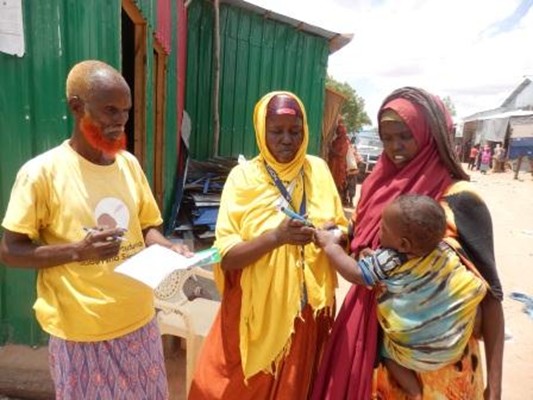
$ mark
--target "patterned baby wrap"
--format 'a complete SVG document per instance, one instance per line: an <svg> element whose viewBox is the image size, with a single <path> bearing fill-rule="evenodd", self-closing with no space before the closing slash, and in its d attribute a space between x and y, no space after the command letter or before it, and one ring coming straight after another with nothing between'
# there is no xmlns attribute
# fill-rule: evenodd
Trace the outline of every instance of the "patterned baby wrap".
<svg viewBox="0 0 533 400"><path fill-rule="evenodd" d="M374 258L369 272L372 276L381 278L382 289L378 297L378 320L385 333L383 343L382 354L408 368L420 371L428 371L435 370L460 358L473 331L477 309L486 292L486 283L464 266L453 249L443 241L429 255L405 261L391 250L378 251Z"/></svg>

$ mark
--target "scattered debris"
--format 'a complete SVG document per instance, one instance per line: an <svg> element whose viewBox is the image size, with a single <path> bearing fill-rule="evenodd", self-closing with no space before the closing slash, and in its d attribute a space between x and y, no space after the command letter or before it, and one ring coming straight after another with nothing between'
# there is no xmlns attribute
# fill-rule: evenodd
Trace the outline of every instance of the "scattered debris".
<svg viewBox="0 0 533 400"><path fill-rule="evenodd" d="M178 206L178 215L174 225L173 234L178 237L213 242L215 235L215 228L220 202L221 193L228 174L237 163L237 159L217 157L206 161L189 160L182 194L177 197L181 202Z"/></svg>
<svg viewBox="0 0 533 400"><path fill-rule="evenodd" d="M524 305L523 312L529 315L530 318L533 318L533 297L523 293L519 292L512 292L509 297L514 300L524 303Z"/></svg>
<svg viewBox="0 0 533 400"><path fill-rule="evenodd" d="M513 340L513 336L511 332L507 330L507 327L505 330L504 336L504 340L506 341L510 341L512 338Z"/></svg>

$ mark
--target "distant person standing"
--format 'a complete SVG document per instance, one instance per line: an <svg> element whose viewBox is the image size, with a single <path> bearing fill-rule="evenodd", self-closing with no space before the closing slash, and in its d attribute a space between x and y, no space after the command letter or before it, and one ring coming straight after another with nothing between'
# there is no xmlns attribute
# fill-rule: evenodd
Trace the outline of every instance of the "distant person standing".
<svg viewBox="0 0 533 400"><path fill-rule="evenodd" d="M347 202L345 193L347 184L347 154L351 146L343 121L342 116L339 116L336 129L336 135L331 144L328 155L328 165L331 172L340 197L341 197L344 206Z"/></svg>
<svg viewBox="0 0 533 400"><path fill-rule="evenodd" d="M492 156L492 153L489 145L485 145L482 152L481 151L480 160L480 165L479 169L482 174L486 174L486 172L490 169L490 165Z"/></svg>
<svg viewBox="0 0 533 400"><path fill-rule="evenodd" d="M494 150L493 161L493 172L504 172L505 154L505 149L498 143L495 148Z"/></svg>
<svg viewBox="0 0 533 400"><path fill-rule="evenodd" d="M358 164L363 161L354 144L350 144L348 150L346 154L346 184L345 189L341 196L343 202L346 201L347 206L353 207L353 199L356 193L357 178L359 173Z"/></svg>
<svg viewBox="0 0 533 400"><path fill-rule="evenodd" d="M479 152L478 145L475 145L471 147L469 156L469 160L468 169L470 170L474 170L476 166L476 161Z"/></svg>
<svg viewBox="0 0 533 400"><path fill-rule="evenodd" d="M456 155L458 160L461 161L462 161L463 156L462 155L463 151L462 150L462 146L460 144L456 144L454 147L454 151Z"/></svg>

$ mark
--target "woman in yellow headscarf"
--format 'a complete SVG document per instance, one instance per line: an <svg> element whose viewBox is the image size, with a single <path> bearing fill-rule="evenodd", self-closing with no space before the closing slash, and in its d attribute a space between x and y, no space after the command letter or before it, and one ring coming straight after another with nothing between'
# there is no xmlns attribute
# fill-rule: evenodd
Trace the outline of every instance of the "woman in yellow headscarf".
<svg viewBox="0 0 533 400"><path fill-rule="evenodd" d="M315 227L335 224L342 227L347 224L339 196L326 163L320 158L307 155L308 129L304 106L294 94L287 92L273 92L263 96L254 109L254 125L260 154L250 161L235 167L229 175L223 191L217 224L215 245L223 257L215 272L222 295L221 309L204 344L191 387L189 399L288 399L295 400L307 398L321 352L333 320L336 276L322 251L312 243ZM291 218L282 213L283 208L294 213Z"/></svg>

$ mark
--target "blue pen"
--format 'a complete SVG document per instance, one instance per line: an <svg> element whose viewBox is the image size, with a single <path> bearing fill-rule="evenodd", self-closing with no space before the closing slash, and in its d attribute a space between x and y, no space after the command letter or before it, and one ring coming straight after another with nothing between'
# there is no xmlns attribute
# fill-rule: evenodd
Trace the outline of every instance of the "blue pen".
<svg viewBox="0 0 533 400"><path fill-rule="evenodd" d="M297 220L301 222L305 225L308 226L313 227L313 224L305 218L304 217L285 207L281 206L279 211L281 211L289 217L289 218Z"/></svg>

